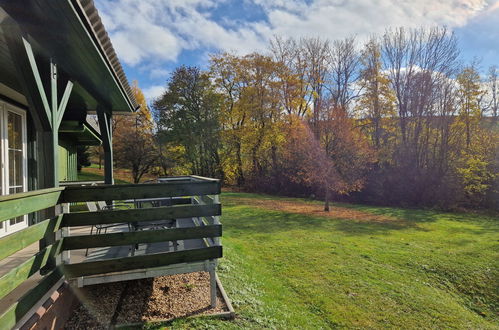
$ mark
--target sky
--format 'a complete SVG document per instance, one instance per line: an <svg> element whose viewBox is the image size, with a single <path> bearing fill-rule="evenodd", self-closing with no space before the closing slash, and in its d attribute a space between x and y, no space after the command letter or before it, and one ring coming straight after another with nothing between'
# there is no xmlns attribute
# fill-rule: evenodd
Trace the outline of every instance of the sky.
<svg viewBox="0 0 499 330"><path fill-rule="evenodd" d="M463 61L479 60L483 72L491 65L499 65L499 0L95 0L95 4L129 80L137 80L149 103L165 90L169 74L180 65L194 65L204 69L208 68L209 54L220 51L230 51L242 55L256 51L266 51L269 42L274 36L291 37L320 37L332 40L356 35L359 42L374 34L382 34L385 29L391 27L415 27L446 26L454 31L458 39Z"/></svg>

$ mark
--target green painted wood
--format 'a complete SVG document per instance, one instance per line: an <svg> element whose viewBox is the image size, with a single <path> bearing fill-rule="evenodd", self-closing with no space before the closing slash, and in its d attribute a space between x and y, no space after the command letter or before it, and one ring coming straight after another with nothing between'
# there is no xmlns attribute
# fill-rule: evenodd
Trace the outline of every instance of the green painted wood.
<svg viewBox="0 0 499 330"><path fill-rule="evenodd" d="M137 256L122 258L72 264L66 264L62 265L66 278L73 278L81 276L86 276L131 270L165 266L173 264L220 258L222 257L222 246L213 246L204 248L164 253Z"/></svg>
<svg viewBox="0 0 499 330"><path fill-rule="evenodd" d="M0 198L0 221L4 221L23 215L57 205L59 199L61 195L61 191L65 188L48 188L50 189L45 189L28 192L2 196Z"/></svg>
<svg viewBox="0 0 499 330"><path fill-rule="evenodd" d="M51 219L48 219L34 225L21 230L4 237L0 238L0 261L7 257L46 237L51 238L48 236L58 230L63 216L58 216Z"/></svg>
<svg viewBox="0 0 499 330"><path fill-rule="evenodd" d="M121 200L147 198L167 197L190 196L220 194L221 190L219 181L207 181L205 182L190 182L178 183L174 182L164 183L138 184L114 185L75 187L67 187L62 195L61 202L74 202L91 201L114 200Z"/></svg>
<svg viewBox="0 0 499 330"><path fill-rule="evenodd" d="M79 212L64 214L62 222L62 227L69 227L100 224L123 223L160 220L196 217L217 215L221 214L221 204L213 204L211 205L179 205L163 207L146 208L138 209L110 210L95 212Z"/></svg>
<svg viewBox="0 0 499 330"><path fill-rule="evenodd" d="M29 42L23 37L22 39L31 68L36 85L38 89L39 96L41 100L49 123L52 125L51 120L51 113L49 104L46 95L42 80L38 69L33 51L31 46Z"/></svg>
<svg viewBox="0 0 499 330"><path fill-rule="evenodd" d="M203 195L201 196L196 196L196 199L200 200L202 203L207 204L213 204L215 202L213 197L211 197L207 195Z"/></svg>
<svg viewBox="0 0 499 330"><path fill-rule="evenodd" d="M57 268L48 274L40 281L38 285L25 294L25 295L12 305L0 317L0 330L7 330L12 329L19 320L42 298L62 277L62 272Z"/></svg>
<svg viewBox="0 0 499 330"><path fill-rule="evenodd" d="M220 237L222 234L222 225L210 225L208 226L185 228L175 228L169 229L114 233L95 235L88 235L65 237L62 249L67 250L114 246L131 245L141 243L149 243L162 242L186 239L197 239L211 237Z"/></svg>
<svg viewBox="0 0 499 330"><path fill-rule="evenodd" d="M68 164L69 154L68 150L64 144L60 142L58 148L58 162L57 162L59 177L58 176L59 181L67 181L68 179Z"/></svg>
<svg viewBox="0 0 499 330"><path fill-rule="evenodd" d="M36 273L42 268L46 266L50 258L53 258L61 252L62 242L60 240L55 243L45 248L18 266L13 268L7 273L0 277L0 300L30 277Z"/></svg>
<svg viewBox="0 0 499 330"><path fill-rule="evenodd" d="M101 134L103 143L104 157L104 180L106 184L114 184L113 169L113 154L112 135L111 114L105 112L109 109L105 109L102 105L97 106L97 111L99 126L101 129Z"/></svg>
<svg viewBox="0 0 499 330"><path fill-rule="evenodd" d="M57 127L60 127L61 122L66 109L73 86L73 82L69 81L68 80L66 87L59 105L57 109L57 116L56 123Z"/></svg>

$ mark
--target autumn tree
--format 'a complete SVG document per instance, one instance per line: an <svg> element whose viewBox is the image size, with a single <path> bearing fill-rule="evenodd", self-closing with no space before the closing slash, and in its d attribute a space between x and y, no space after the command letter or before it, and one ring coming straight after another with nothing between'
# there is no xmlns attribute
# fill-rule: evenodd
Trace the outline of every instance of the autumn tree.
<svg viewBox="0 0 499 330"><path fill-rule="evenodd" d="M219 152L220 142L219 136L220 132L219 115L221 104L221 96L216 92L208 74L195 67L181 66L174 71L168 82L167 89L154 103L154 107L157 113L158 121L158 131L163 142L170 142L183 147L185 151L185 160L189 165L193 174L212 177L223 178Z"/></svg>
<svg viewBox="0 0 499 330"><path fill-rule="evenodd" d="M305 39L297 40L293 38L286 39L276 36L270 43L270 51L274 59L279 65L280 70L279 75L282 82L280 95L283 106L288 115L295 115L303 119L305 115L310 114L312 102L314 98L314 94L312 91L312 84L308 83L308 78L314 76L308 71L313 62L307 61L307 55L310 56L304 49Z"/></svg>
<svg viewBox="0 0 499 330"><path fill-rule="evenodd" d="M390 86L390 81L385 72L383 72L381 57L381 47L376 39L373 38L366 43L362 52L360 78L358 81L358 85L362 91L361 96L357 104L357 111L364 124L368 128L367 131L376 150L380 150L382 145L386 145L393 134L393 128L389 128L395 116L395 96Z"/></svg>
<svg viewBox="0 0 499 330"><path fill-rule="evenodd" d="M320 193L324 198L324 211L330 211L330 199L331 193L340 191L345 187L343 183L332 159L328 156L326 151L323 146L311 130L309 124L294 115L290 120L290 124L286 129L286 134L287 138L282 151L283 167L283 173L290 182L309 187L313 191Z"/></svg>
<svg viewBox="0 0 499 330"><path fill-rule="evenodd" d="M210 74L214 81L215 87L217 91L221 96L219 121L221 128L221 138L224 167L224 172L229 182L232 178L238 186L243 186L245 182L245 175L243 165L243 139L246 134L249 117L246 108L240 105L240 98L244 84L241 75L239 62L240 58L227 52L211 56L210 65Z"/></svg>
<svg viewBox="0 0 499 330"><path fill-rule="evenodd" d="M134 183L139 183L144 174L148 173L154 166L156 161L156 146L153 133L153 123L151 115L144 96L136 81L135 80L132 86L132 91L139 106L137 111L129 115L123 115L113 123L114 129L114 136L113 141L115 152L115 160L118 166L124 168L131 170Z"/></svg>
<svg viewBox="0 0 499 330"><path fill-rule="evenodd" d="M457 77L457 82L459 87L457 96L459 99L458 119L456 127L462 126L463 131L465 138L465 144L468 149L471 145L474 131L477 129L481 118L481 109L479 103L479 101L484 92L481 88L481 81L480 76L477 71L473 66L468 66L463 69L461 73Z"/></svg>

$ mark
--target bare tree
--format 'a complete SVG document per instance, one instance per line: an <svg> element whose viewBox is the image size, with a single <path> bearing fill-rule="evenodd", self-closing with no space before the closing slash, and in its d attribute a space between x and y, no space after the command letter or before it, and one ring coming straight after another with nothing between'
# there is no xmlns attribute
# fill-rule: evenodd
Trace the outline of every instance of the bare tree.
<svg viewBox="0 0 499 330"><path fill-rule="evenodd" d="M406 191L408 195L404 198L416 203L427 196L432 196L429 192L431 186L430 182L437 185L442 179L441 171L436 171L438 161L442 156L434 152L438 146L446 145L447 142L435 141L434 129L438 120L437 116L439 111L449 112L450 102L444 101L439 108L440 98L449 96L447 85L450 79L454 79L459 68L458 61L459 53L455 36L445 28L435 27L436 28L406 30L402 28L394 30L387 30L383 37L382 48L384 67L395 94L398 117L398 127L400 139L395 149L395 163L398 168L398 185L410 185L411 189ZM449 120L441 120L440 125L450 125ZM441 137L449 138L445 134ZM448 129L440 127L445 131Z"/></svg>
<svg viewBox="0 0 499 330"><path fill-rule="evenodd" d="M354 84L358 77L359 55L355 47L356 40L353 36L342 40L335 40L330 48L329 69L329 77L327 87L330 93L330 98L333 102L335 107L340 107L344 109L348 109L350 103L358 94L358 89L356 89Z"/></svg>
<svg viewBox="0 0 499 330"><path fill-rule="evenodd" d="M310 85L312 96L312 102L313 112L311 120L312 126L315 134L318 136L318 125L321 118L323 108L325 103L326 81L329 71L329 63L331 48L329 40L323 40L319 38L305 38L300 40L301 50L305 55L305 60L308 64L305 79L306 79L306 83Z"/></svg>
<svg viewBox="0 0 499 330"><path fill-rule="evenodd" d="M499 70L496 65L489 67L488 74L488 85L490 97L490 110L494 123L497 122L498 117L499 113Z"/></svg>

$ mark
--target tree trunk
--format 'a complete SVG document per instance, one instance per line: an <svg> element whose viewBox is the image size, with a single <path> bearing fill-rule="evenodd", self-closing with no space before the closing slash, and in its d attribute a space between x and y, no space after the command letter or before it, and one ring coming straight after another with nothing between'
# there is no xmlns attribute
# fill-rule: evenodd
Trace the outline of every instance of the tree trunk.
<svg viewBox="0 0 499 330"><path fill-rule="evenodd" d="M236 171L237 175L237 185L240 187L244 185L245 181L243 170L242 160L241 153L241 144L238 140L236 143L236 155L237 167Z"/></svg>
<svg viewBox="0 0 499 330"><path fill-rule="evenodd" d="M330 211L329 202L329 197L330 199L329 193L329 189L326 189L325 194L325 199L324 210L325 212L329 212Z"/></svg>

